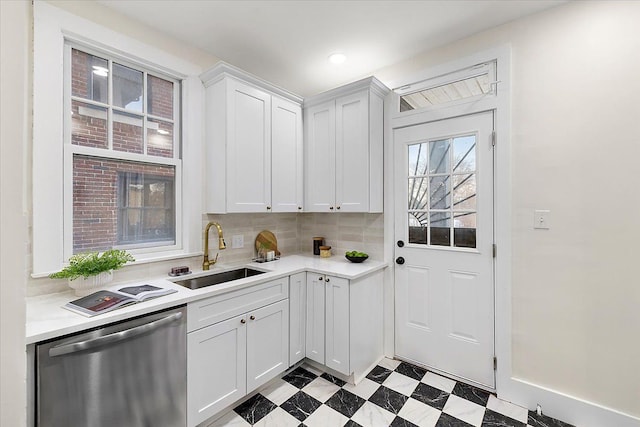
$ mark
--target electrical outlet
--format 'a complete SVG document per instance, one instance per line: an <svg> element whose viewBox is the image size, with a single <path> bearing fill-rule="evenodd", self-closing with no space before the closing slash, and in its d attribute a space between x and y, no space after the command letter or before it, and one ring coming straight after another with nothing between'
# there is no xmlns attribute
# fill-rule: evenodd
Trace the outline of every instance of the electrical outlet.
<svg viewBox="0 0 640 427"><path fill-rule="evenodd" d="M233 235L232 238L232 248L234 249L239 248L243 248L244 244L244 242L243 235Z"/></svg>
<svg viewBox="0 0 640 427"><path fill-rule="evenodd" d="M534 229L550 229L551 224L550 217L550 210L534 210Z"/></svg>

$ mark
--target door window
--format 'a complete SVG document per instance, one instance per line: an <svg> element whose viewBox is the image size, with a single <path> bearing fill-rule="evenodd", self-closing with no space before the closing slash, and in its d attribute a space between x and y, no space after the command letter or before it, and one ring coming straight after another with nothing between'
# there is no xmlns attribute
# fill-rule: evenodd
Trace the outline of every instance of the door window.
<svg viewBox="0 0 640 427"><path fill-rule="evenodd" d="M442 247L476 248L477 185L476 180L476 151L477 135L472 133L423 142L414 143L407 146L408 152L407 177L408 181L408 243Z"/></svg>

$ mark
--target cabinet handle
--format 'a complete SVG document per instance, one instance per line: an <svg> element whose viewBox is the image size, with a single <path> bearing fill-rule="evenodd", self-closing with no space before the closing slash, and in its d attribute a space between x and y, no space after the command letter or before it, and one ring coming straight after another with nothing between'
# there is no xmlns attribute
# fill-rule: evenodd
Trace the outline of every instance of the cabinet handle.
<svg viewBox="0 0 640 427"><path fill-rule="evenodd" d="M339 210L342 208L339 206L337 206L336 209Z"/></svg>
<svg viewBox="0 0 640 427"><path fill-rule="evenodd" d="M332 210L335 208L332 206L331 205L329 209Z"/></svg>
<svg viewBox="0 0 640 427"><path fill-rule="evenodd" d="M300 206L297 207L298 210L302 210L302 207Z"/></svg>
<svg viewBox="0 0 640 427"><path fill-rule="evenodd" d="M267 206L266 208L267 210L271 210L271 206Z"/></svg>
<svg viewBox="0 0 640 427"><path fill-rule="evenodd" d="M325 279L323 277L319 277L318 279L319 281L323 281Z"/></svg>
<svg viewBox="0 0 640 427"><path fill-rule="evenodd" d="M251 315L250 318L250 320L255 320L255 316Z"/></svg>
<svg viewBox="0 0 640 427"><path fill-rule="evenodd" d="M246 321L243 317L240 322L243 324L247 323L246 322Z"/></svg>
<svg viewBox="0 0 640 427"><path fill-rule="evenodd" d="M324 280L327 282L330 282L330 279L328 277Z"/></svg>

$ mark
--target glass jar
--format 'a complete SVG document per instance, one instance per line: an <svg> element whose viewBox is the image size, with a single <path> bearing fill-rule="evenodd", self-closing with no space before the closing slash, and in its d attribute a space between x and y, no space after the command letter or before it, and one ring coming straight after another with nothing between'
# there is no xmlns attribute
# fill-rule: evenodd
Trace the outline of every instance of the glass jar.
<svg viewBox="0 0 640 427"><path fill-rule="evenodd" d="M313 254L316 255L320 255L320 247L324 245L324 237L313 237Z"/></svg>
<svg viewBox="0 0 640 427"><path fill-rule="evenodd" d="M331 257L331 246L321 246L319 247L320 253L320 257L322 258L326 258Z"/></svg>

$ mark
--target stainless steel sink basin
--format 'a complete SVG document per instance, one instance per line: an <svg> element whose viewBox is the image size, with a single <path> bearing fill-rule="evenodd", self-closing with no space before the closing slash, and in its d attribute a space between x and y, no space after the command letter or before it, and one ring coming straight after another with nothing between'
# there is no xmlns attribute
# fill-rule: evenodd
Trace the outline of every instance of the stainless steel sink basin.
<svg viewBox="0 0 640 427"><path fill-rule="evenodd" d="M220 284L265 273L266 272L244 267L237 269L213 274L206 276L176 281L175 283L190 289L197 289Z"/></svg>

